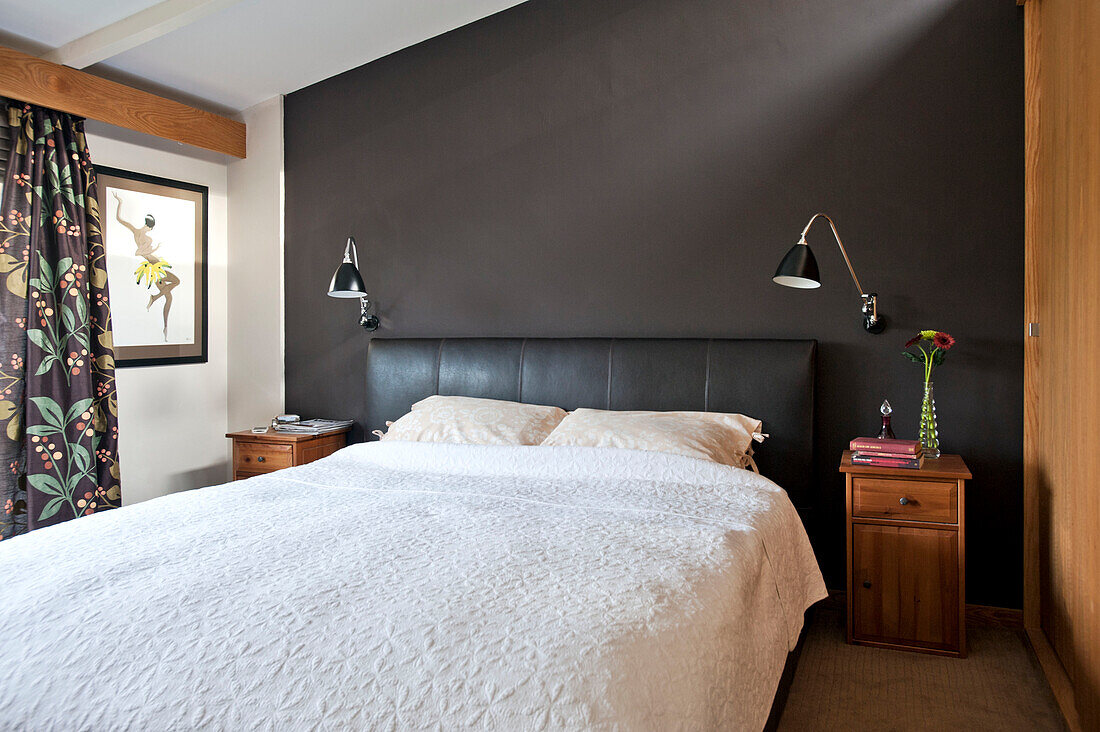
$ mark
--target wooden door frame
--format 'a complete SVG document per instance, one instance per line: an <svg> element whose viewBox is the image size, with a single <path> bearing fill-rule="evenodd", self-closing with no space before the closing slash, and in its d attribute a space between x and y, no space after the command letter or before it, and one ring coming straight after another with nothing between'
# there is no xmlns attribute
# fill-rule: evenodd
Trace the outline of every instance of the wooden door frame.
<svg viewBox="0 0 1100 732"><path fill-rule="evenodd" d="M1024 397L1023 618L1027 636L1044 672L1069 729L1076 731L1083 729L1076 703L1076 692L1072 680L1043 627L1042 618L1042 492L1044 488L1044 437L1042 431L1042 331L1044 266L1049 244L1046 238L1049 222L1044 219L1050 203L1050 171L1045 168L1042 82L1043 0L1020 0L1024 8L1025 90L1025 211Z"/></svg>

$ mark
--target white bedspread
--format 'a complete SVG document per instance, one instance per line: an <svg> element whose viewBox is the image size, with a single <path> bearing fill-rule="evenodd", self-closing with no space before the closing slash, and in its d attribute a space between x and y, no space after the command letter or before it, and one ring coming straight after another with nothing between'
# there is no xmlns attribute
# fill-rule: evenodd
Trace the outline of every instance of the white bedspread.
<svg viewBox="0 0 1100 732"><path fill-rule="evenodd" d="M0 728L7 729L512 729L761 729L788 653L798 639L804 610L826 593L802 524L783 490L759 475L690 458L607 448L493 447L377 442L352 446L316 463L244 481L182 493L32 532L0 544Z"/></svg>

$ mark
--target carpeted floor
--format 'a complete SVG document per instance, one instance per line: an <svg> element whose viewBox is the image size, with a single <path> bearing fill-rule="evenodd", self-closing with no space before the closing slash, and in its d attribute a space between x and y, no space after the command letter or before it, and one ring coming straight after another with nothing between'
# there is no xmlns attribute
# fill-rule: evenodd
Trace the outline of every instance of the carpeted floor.
<svg viewBox="0 0 1100 732"><path fill-rule="evenodd" d="M1028 645L1020 632L997 628L968 628L969 654L965 660L930 655L846 645L843 613L830 608L819 609L810 623L798 667L779 726L780 731L877 730L991 730L995 732L1065 730L1051 692Z"/></svg>

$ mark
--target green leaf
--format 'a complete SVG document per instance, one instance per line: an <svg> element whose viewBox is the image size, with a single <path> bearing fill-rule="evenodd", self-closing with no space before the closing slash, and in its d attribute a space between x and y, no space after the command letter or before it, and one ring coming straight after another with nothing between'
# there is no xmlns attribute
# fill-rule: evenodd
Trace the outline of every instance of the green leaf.
<svg viewBox="0 0 1100 732"><path fill-rule="evenodd" d="M37 406L47 423L60 429L64 428L65 424L63 420L64 415L61 408L56 401L49 397L42 396L30 397L30 400Z"/></svg>
<svg viewBox="0 0 1100 732"><path fill-rule="evenodd" d="M937 350L933 355L933 366L939 366L944 361L945 355L943 350Z"/></svg>
<svg viewBox="0 0 1100 732"><path fill-rule="evenodd" d="M63 276L72 266L73 260L71 257L66 257L61 259L58 263L56 275L59 278Z"/></svg>
<svg viewBox="0 0 1100 732"><path fill-rule="evenodd" d="M25 264L21 259L17 259L13 256L5 252L0 252L0 273L5 273L14 270L15 268L25 266Z"/></svg>
<svg viewBox="0 0 1100 732"><path fill-rule="evenodd" d="M83 445L75 444L71 444L73 461L81 476L87 475L92 464L90 453Z"/></svg>
<svg viewBox="0 0 1100 732"><path fill-rule="evenodd" d="M34 436L47 436L59 433L61 430L55 427L44 425L31 425L26 428L26 434Z"/></svg>
<svg viewBox="0 0 1100 732"><path fill-rule="evenodd" d="M27 295L27 267L24 265L13 270L8 276L5 284L8 290L19 298L26 299Z"/></svg>
<svg viewBox="0 0 1100 732"><path fill-rule="evenodd" d="M46 373L51 369L53 364L58 361L53 355L47 354L40 363L34 375L36 376L40 376Z"/></svg>
<svg viewBox="0 0 1100 732"><path fill-rule="evenodd" d="M61 189L61 193L65 196L65 198L78 207L82 207L75 194L72 185L66 185Z"/></svg>
<svg viewBox="0 0 1100 732"><path fill-rule="evenodd" d="M80 483L86 476L79 472L74 472L67 478L67 491L69 495L75 494Z"/></svg>
<svg viewBox="0 0 1100 732"><path fill-rule="evenodd" d="M67 333L75 333L77 329L76 319L72 309L66 304L62 304L61 309L62 319Z"/></svg>
<svg viewBox="0 0 1100 732"><path fill-rule="evenodd" d="M54 476L47 474L29 474L27 478L28 483L37 490L48 495L64 496L65 492L60 482Z"/></svg>
<svg viewBox="0 0 1100 732"><path fill-rule="evenodd" d="M21 412L17 410L11 417L5 431L8 438L13 441L17 442L22 439L22 434L21 429L22 427Z"/></svg>
<svg viewBox="0 0 1100 732"><path fill-rule="evenodd" d="M66 413L65 420L66 424L75 421L76 417L91 407L93 402L93 398L86 398L78 401L69 407Z"/></svg>
<svg viewBox="0 0 1100 732"><path fill-rule="evenodd" d="M42 511L38 519L40 521L47 519L55 515L65 503L65 497L56 497L47 502Z"/></svg>
<svg viewBox="0 0 1100 732"><path fill-rule="evenodd" d="M902 354L905 357L910 361L917 364L923 364L922 359L918 357L914 354L908 351L903 351Z"/></svg>
<svg viewBox="0 0 1100 732"><path fill-rule="evenodd" d="M87 325L87 300L82 292L75 300L75 308L77 320L81 326Z"/></svg>
<svg viewBox="0 0 1100 732"><path fill-rule="evenodd" d="M40 274L42 279L46 284L40 289L45 289L51 291L54 289L54 283L56 279L54 275L52 267L46 257L39 251L39 260Z"/></svg>
<svg viewBox="0 0 1100 732"><path fill-rule="evenodd" d="M27 330L27 335L29 340L47 353L56 357L56 350L45 331L40 329Z"/></svg>

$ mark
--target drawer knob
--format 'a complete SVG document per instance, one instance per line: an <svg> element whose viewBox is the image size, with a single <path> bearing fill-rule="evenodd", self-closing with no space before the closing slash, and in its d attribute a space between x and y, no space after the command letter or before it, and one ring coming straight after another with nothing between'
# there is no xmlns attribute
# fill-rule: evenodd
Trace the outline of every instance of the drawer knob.
<svg viewBox="0 0 1100 732"><path fill-rule="evenodd" d="M257 462L265 462L265 457L263 456L259 456L256 458ZM903 503L906 499L902 499Z"/></svg>
<svg viewBox="0 0 1100 732"><path fill-rule="evenodd" d="M909 499L905 497L901 497L899 500L900 505L908 505L909 503Z"/></svg>
<svg viewBox="0 0 1100 732"><path fill-rule="evenodd" d="M869 580L864 580L862 584L864 588L870 588L872 584Z"/></svg>

